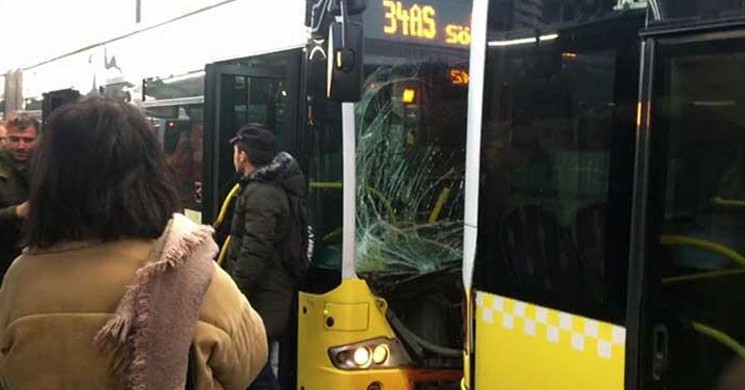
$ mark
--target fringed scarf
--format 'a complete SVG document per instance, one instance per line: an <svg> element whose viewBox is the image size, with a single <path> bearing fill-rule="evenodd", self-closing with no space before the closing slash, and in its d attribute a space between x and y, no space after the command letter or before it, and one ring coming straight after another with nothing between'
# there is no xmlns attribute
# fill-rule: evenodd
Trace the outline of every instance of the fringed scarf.
<svg viewBox="0 0 745 390"><path fill-rule="evenodd" d="M146 263L136 271L134 279L121 300L112 319L99 331L94 340L95 346L114 353L114 371L125 388L136 390L170 390L183 389L186 381L189 349L194 335L202 301L214 273L213 259L218 249L212 238L213 231L210 227L196 224L181 214L175 214L163 234L155 243Z"/></svg>

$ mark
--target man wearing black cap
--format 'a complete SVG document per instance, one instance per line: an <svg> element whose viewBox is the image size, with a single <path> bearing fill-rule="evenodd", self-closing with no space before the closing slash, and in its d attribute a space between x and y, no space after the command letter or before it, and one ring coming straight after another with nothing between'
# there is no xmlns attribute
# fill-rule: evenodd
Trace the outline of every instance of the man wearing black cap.
<svg viewBox="0 0 745 390"><path fill-rule="evenodd" d="M285 152L276 154L274 135L260 124L249 124L240 128L231 142L233 146L233 160L236 171L241 175L241 191L236 200L231 229L232 242L225 263L226 269L263 319L270 345L287 333L295 288L293 277L285 261L287 240L292 228L292 221L288 192L296 191L305 195L305 180L295 159ZM280 389L269 363L267 365L249 389Z"/></svg>

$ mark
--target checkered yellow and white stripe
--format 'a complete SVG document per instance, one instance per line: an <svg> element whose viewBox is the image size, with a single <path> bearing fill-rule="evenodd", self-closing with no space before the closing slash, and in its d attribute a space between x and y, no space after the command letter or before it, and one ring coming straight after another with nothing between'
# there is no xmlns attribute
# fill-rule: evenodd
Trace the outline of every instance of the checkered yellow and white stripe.
<svg viewBox="0 0 745 390"><path fill-rule="evenodd" d="M475 385L477 389L513 389L517 390L548 389L622 389L625 347L625 329L615 325L492 294L476 292L476 349Z"/></svg>

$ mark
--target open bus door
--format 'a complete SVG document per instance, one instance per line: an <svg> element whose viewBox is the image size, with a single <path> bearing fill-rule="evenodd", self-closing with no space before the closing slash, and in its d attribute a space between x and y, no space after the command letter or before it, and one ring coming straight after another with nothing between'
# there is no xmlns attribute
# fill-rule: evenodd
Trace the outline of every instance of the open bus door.
<svg viewBox="0 0 745 390"><path fill-rule="evenodd" d="M303 135L299 125L300 99L301 48L209 64L205 67L205 109L203 137L204 165L202 193L202 223L212 223L216 228L216 240L221 248L219 262L230 244L226 242L230 229L233 202L225 198L238 193L234 190L238 180L233 163L233 150L229 140L242 125L249 123L261 123L274 132L278 150L288 152L296 157L302 165L303 147L302 143ZM279 380L285 389L294 381L296 341L294 337L289 337L282 342L279 360Z"/></svg>
<svg viewBox="0 0 745 390"><path fill-rule="evenodd" d="M745 82L741 69L745 66L745 26L741 23L694 30L651 28L642 34L645 46L636 179L631 269L629 329L639 329L639 336L630 333L629 350L638 353L627 361L636 364L627 368L627 388L658 389L743 389L743 359L745 355L745 173ZM739 382L735 383L729 367L739 362Z"/></svg>

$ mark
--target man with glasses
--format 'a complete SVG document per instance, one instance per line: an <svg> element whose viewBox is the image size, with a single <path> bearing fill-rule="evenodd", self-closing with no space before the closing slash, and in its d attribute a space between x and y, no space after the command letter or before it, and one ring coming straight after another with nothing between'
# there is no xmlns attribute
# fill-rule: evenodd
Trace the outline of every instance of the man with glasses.
<svg viewBox="0 0 745 390"><path fill-rule="evenodd" d="M4 275L11 263L20 253L20 236L21 222L28 215L29 205L27 201L29 188L29 166L32 153L36 146L39 133L39 121L26 113L18 112L10 115L5 122L4 126L7 132L7 146L0 153L0 278Z"/></svg>

